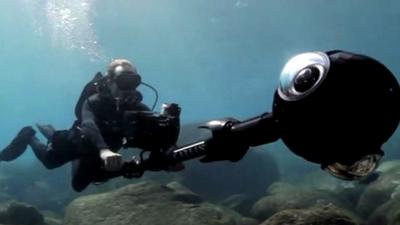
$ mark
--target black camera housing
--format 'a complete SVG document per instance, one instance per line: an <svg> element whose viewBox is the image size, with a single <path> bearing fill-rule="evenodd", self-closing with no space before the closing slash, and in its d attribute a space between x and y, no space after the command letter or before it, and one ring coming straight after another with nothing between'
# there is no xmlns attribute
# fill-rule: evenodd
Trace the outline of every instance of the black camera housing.
<svg viewBox="0 0 400 225"><path fill-rule="evenodd" d="M130 147L135 148L139 148L148 151L158 151L167 149L175 145L179 135L180 129L180 119L179 114L175 115L165 114L149 111L126 111L124 114L124 127L125 135L127 142L124 146L126 148Z"/></svg>
<svg viewBox="0 0 400 225"><path fill-rule="evenodd" d="M400 114L399 106L400 102L400 90L399 85L395 77L384 65L369 57L341 51L326 52L330 62L330 67L325 78L318 87L306 97L293 101L289 101L282 98L277 91L274 96L273 113L279 125L279 132L282 139L291 151L309 161L325 165L338 162L345 164L350 164L368 154L383 154L381 147L383 143L387 141L399 124Z"/></svg>

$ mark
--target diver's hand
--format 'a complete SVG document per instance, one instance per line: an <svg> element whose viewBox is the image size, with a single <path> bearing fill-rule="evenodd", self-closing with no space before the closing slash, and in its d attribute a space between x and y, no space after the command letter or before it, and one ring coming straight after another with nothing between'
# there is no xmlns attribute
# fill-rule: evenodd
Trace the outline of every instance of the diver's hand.
<svg viewBox="0 0 400 225"><path fill-rule="evenodd" d="M123 165L123 160L121 155L117 153L112 152L110 149L103 149L101 150L100 151L100 158L103 160L104 164L104 169L108 171L117 171L121 169Z"/></svg>

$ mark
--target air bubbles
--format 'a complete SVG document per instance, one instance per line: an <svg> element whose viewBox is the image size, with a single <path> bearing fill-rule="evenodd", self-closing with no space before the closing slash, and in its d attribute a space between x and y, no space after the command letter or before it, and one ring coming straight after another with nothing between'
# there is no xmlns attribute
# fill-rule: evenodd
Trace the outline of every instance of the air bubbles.
<svg viewBox="0 0 400 225"><path fill-rule="evenodd" d="M239 0L240 1L236 1L234 5L236 6L234 7L241 9L239 8L244 8L248 6L248 2L247 1Z"/></svg>
<svg viewBox="0 0 400 225"><path fill-rule="evenodd" d="M49 0L35 1L21 0L24 7L28 9L32 17L35 33L41 36L49 34L52 41L53 46L60 47L70 50L77 50L81 51L89 57L91 61L105 61L106 58L103 53L102 50L97 41L97 36L95 33L91 19L91 10L94 0Z"/></svg>

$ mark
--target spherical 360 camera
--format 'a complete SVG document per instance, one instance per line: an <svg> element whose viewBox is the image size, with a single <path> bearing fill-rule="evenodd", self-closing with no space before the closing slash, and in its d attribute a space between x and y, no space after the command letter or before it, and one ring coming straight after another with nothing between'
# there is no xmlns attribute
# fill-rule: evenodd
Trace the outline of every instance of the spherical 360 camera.
<svg viewBox="0 0 400 225"><path fill-rule="evenodd" d="M375 169L383 153L381 149L382 144L387 141L397 127L400 119L400 91L398 82L391 72L383 65L376 60L366 56L342 51L330 51L328 52L311 52L298 55L287 62L282 71L280 78L280 83L274 97L273 110L274 117L278 124L279 134L281 138L291 151L309 161L321 164L322 168L338 177L346 179L355 179L365 176Z"/></svg>

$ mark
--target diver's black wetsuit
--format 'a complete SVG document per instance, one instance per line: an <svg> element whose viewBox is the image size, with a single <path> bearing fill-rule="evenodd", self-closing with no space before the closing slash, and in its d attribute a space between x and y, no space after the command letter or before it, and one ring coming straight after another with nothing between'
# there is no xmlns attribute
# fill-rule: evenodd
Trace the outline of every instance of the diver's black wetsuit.
<svg viewBox="0 0 400 225"><path fill-rule="evenodd" d="M131 95L126 98L116 99L112 95L97 92L93 93L85 93L88 87L94 85L92 80L85 88L78 102L76 110L77 119L73 125L69 130L61 130L50 132L51 134L45 135L49 140L47 145L43 144L33 135L29 144L37 158L41 161L46 168L53 169L61 166L68 162L73 161L73 173L72 186L77 191L81 191L86 188L89 183L96 181L103 181L102 172L102 162L100 158L100 150L105 149L109 149L115 152L124 147L133 147L130 142L124 143L124 138L127 136L125 127L124 112L129 111L151 111L148 107L141 102L142 98L141 93L133 89ZM130 135L132 132L132 127L130 127Z"/></svg>

